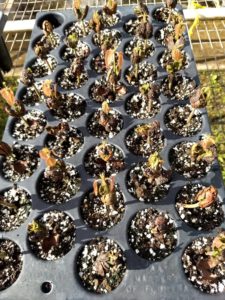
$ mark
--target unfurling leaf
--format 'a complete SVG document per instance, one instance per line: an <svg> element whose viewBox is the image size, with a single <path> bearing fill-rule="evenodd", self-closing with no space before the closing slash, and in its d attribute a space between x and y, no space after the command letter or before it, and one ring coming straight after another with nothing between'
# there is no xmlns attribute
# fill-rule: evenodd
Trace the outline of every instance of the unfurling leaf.
<svg viewBox="0 0 225 300"><path fill-rule="evenodd" d="M121 51L117 53L118 58L117 67L118 69L118 73L121 71L123 63L123 52Z"/></svg>
<svg viewBox="0 0 225 300"><path fill-rule="evenodd" d="M57 159L55 159L52 155L51 150L50 150L47 148L43 148L43 149L39 151L40 158L43 159L48 167L55 167L57 163Z"/></svg>
<svg viewBox="0 0 225 300"><path fill-rule="evenodd" d="M46 36L47 35L48 35L52 33L53 31L53 27L51 23L47 20L45 20L42 24L42 28Z"/></svg>
<svg viewBox="0 0 225 300"><path fill-rule="evenodd" d="M161 158L158 152L154 152L154 153L150 155L147 162L147 166L151 168L153 170L157 170L162 167L163 162L164 162Z"/></svg>
<svg viewBox="0 0 225 300"><path fill-rule="evenodd" d="M144 1L140 0L138 2L138 6L134 8L134 11L136 15L140 18L144 18L149 15L149 11L147 5L142 2Z"/></svg>
<svg viewBox="0 0 225 300"><path fill-rule="evenodd" d="M103 30L103 23L101 17L97 11L96 10L93 14L92 19L90 21L90 25L95 32L99 33L102 28Z"/></svg>
<svg viewBox="0 0 225 300"><path fill-rule="evenodd" d="M112 146L105 141L103 141L97 148L97 152L100 158L106 162L110 160L113 156L113 151Z"/></svg>
<svg viewBox="0 0 225 300"><path fill-rule="evenodd" d="M43 92L46 97L51 97L52 95L52 89L51 84L52 86L52 80L45 80L42 86L42 90Z"/></svg>
<svg viewBox="0 0 225 300"><path fill-rule="evenodd" d="M109 106L107 101L104 101L102 104L102 111L106 114L108 114L110 111L111 110Z"/></svg>
<svg viewBox="0 0 225 300"><path fill-rule="evenodd" d="M203 92L202 93L202 88L199 87L195 89L192 94L190 98L190 102L191 106L195 109L199 108L203 108L205 107L207 103L207 99Z"/></svg>
<svg viewBox="0 0 225 300"><path fill-rule="evenodd" d="M79 8L80 10L81 5L81 1L79 0L74 0L73 3L74 8L78 10Z"/></svg>
<svg viewBox="0 0 225 300"><path fill-rule="evenodd" d="M104 10L106 14L111 15L115 14L117 10L117 1L113 0L107 0L106 4L103 8L103 10Z"/></svg>
<svg viewBox="0 0 225 300"><path fill-rule="evenodd" d="M115 197L115 177L113 176L109 177L111 178L106 178L104 173L100 174L100 179L98 179L93 182L93 191L95 196L99 196L103 204L108 205L113 205Z"/></svg>
<svg viewBox="0 0 225 300"><path fill-rule="evenodd" d="M6 143L2 141L0 143L0 155L6 157L11 155L12 154L12 150L10 146Z"/></svg>
<svg viewBox="0 0 225 300"><path fill-rule="evenodd" d="M77 18L77 19L82 20L87 16L89 7L86 4L86 6L82 8L81 5L81 1L79 0L74 0L73 2L73 6L74 12Z"/></svg>
<svg viewBox="0 0 225 300"><path fill-rule="evenodd" d="M0 90L0 94L2 97L11 108L15 103L16 100L15 99L14 93L12 89L10 88L4 87L6 88L4 88Z"/></svg>
<svg viewBox="0 0 225 300"><path fill-rule="evenodd" d="M115 59L115 50L113 49L108 49L107 51L106 49L105 56L105 64L107 69L111 66Z"/></svg>
<svg viewBox="0 0 225 300"><path fill-rule="evenodd" d="M174 9L175 8L177 4L177 0L166 0L165 3L166 3L166 7L172 9Z"/></svg>
<svg viewBox="0 0 225 300"><path fill-rule="evenodd" d="M174 47L171 52L171 54L173 61L178 62L182 61L183 59L183 54L178 48Z"/></svg>

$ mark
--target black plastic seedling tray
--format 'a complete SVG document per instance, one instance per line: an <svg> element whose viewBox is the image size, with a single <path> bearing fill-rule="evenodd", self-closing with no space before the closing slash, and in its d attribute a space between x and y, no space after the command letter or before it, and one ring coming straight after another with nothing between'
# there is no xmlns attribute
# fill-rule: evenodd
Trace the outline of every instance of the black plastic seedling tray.
<svg viewBox="0 0 225 300"><path fill-rule="evenodd" d="M38 197L37 188L37 181L45 166L43 160L35 173L28 179L18 184L25 189L32 195L32 210L26 222L15 231L1 233L1 237L12 239L21 247L23 255L23 268L18 280L10 287L0 292L0 300L29 300L52 299L56 300L107 299L123 300L153 299L182 300L193 299L224 299L224 294L210 295L202 293L189 282L185 276L181 261L182 253L190 241L199 236L205 235L212 235L216 234L216 229L209 233L193 230L181 220L175 208L175 197L180 188L189 182L182 176L174 173L168 195L158 202L154 204L141 202L136 199L127 191L126 184L127 173L131 165L144 159L131 154L125 146L124 139L129 129L138 123L147 123L150 119L136 120L128 115L125 110L125 101L132 93L136 92L137 88L129 86L124 78L124 72L130 64L130 60L125 57L121 81L128 87L128 93L118 101L113 102L110 106L116 109L123 115L124 125L122 130L113 138L108 141L119 147L124 153L126 168L115 176L125 198L125 214L121 222L109 230L102 232L94 230L87 226L81 218L79 207L85 193L92 188L93 178L89 177L84 168L84 155L91 147L102 142L87 132L87 121L90 114L101 106L89 98L89 87L96 79L102 76L95 73L90 66L91 59L98 53L96 46L92 42L92 33L83 39L89 46L92 52L86 60L89 79L83 87L74 91L85 99L87 103L86 112L83 116L70 123L79 129L84 134L84 144L81 151L66 161L76 166L82 178L81 190L68 202L60 205L53 205L45 203ZM87 291L80 282L76 267L76 259L81 248L87 241L98 236L109 237L117 242L125 253L127 265L127 271L121 284L111 293L104 295L98 295ZM127 237L127 229L131 219L137 211L151 206L161 211L167 211L176 222L178 237L177 246L170 256L158 262L149 262L136 255L129 245ZM34 256L27 243L27 225L42 212L52 209L58 209L66 212L74 219L76 226L76 238L75 247L62 258L56 261L44 261ZM40 26L43 20L48 20L58 25L53 31L61 36L61 45L54 50L50 53L57 59L58 65L52 74L36 80L55 79L59 71L69 65L60 58L61 50L64 46L64 28L74 21L74 14L71 10L52 13L38 13L28 49L25 65L27 68L36 56L33 49L34 43L43 33ZM206 110L201 108L201 113L203 122L202 129L198 134L190 138L181 138L170 132L164 124L164 116L166 111L178 103L178 101L169 99L160 94L161 110L152 120L159 120L167 143L160 154L165 162L165 167L169 167L169 150L180 141L198 141L202 134L211 133ZM220 199L224 199L224 192L219 163L215 162L206 177L192 182L200 182L207 185L212 184L218 189ZM133 6L119 7L121 21L112 28L119 30L122 36L122 41L117 50L123 50L125 44L134 37L124 31L123 24L133 16ZM199 86L199 80L194 59L187 33L185 37L186 42L184 50L188 54L190 61L189 66L180 73L193 78ZM157 79L160 83L166 74L158 63L158 56L165 48L152 37L155 48L155 54L147 60L157 67ZM40 104L34 108L44 112L49 125L58 124L59 120L53 117L45 104ZM46 131L37 138L19 144L28 144L36 146L38 150L43 147L46 136ZM4 135L3 140L11 145L15 141L10 134L13 119L9 116ZM53 283L53 290L48 294L43 294L40 287L45 280ZM1 176L0 181L1 191L13 185ZM155 33L163 24L152 19ZM19 98L24 85L20 82L16 93ZM90 19L94 9L90 7L87 19ZM155 10L158 6L149 6L150 14ZM180 105L189 101L179 101Z"/></svg>

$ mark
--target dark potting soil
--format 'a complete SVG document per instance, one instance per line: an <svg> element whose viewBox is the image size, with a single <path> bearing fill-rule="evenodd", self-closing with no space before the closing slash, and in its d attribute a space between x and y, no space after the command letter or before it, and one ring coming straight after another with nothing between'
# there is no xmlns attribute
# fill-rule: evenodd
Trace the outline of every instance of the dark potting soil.
<svg viewBox="0 0 225 300"><path fill-rule="evenodd" d="M178 15L178 12L176 10L172 9L172 10L166 7L162 7L155 9L153 13L153 18L160 22L164 22L169 23L170 18L168 17L172 17Z"/></svg>
<svg viewBox="0 0 225 300"><path fill-rule="evenodd" d="M59 47L60 43L61 42L60 37L57 33L53 32L48 35L44 35L37 41L36 45L40 43L44 45L45 47L45 44L48 49L49 47L49 51L50 51L58 47ZM35 44L34 47L35 49Z"/></svg>
<svg viewBox="0 0 225 300"><path fill-rule="evenodd" d="M110 158L106 161L101 158L99 154L100 150L99 149L100 144L90 149L87 153L84 160L84 165L87 173L92 176L98 177L100 173L104 173L107 177L122 170L125 167L124 162L124 158L123 154L121 150L115 146L111 144L106 144L109 149L111 150L107 150L107 154L111 153L110 154Z"/></svg>
<svg viewBox="0 0 225 300"><path fill-rule="evenodd" d="M146 163L141 162L143 163L140 163L135 166L129 171L127 181L128 191L140 201L143 201L147 203L152 202L156 202L160 200L166 196L170 187L171 172L164 169L161 176L165 178L161 184L157 184L153 182L150 183L145 175Z"/></svg>
<svg viewBox="0 0 225 300"><path fill-rule="evenodd" d="M114 29L102 29L99 34L97 33L96 32L93 36L93 41L94 45L98 46L99 47L102 45L105 40L108 40L111 46L111 48L117 48L118 46L121 42L121 36L120 32Z"/></svg>
<svg viewBox="0 0 225 300"><path fill-rule="evenodd" d="M209 267L204 273L201 271L206 261L209 257L207 254L210 250L213 239L212 237L199 237L190 243L186 248L183 254L182 259L183 266L185 274L190 282L201 291L207 293L212 294L221 293L225 291L225 269L224 262L221 261L218 265L213 268L209 269Z"/></svg>
<svg viewBox="0 0 225 300"><path fill-rule="evenodd" d="M40 196L42 200L48 203L59 204L64 203L70 200L77 192L80 188L81 183L81 179L79 174L75 167L71 165L66 165L66 175L65 173L61 180L54 181L52 177L46 177L46 171L44 171L39 179L38 186L38 191Z"/></svg>
<svg viewBox="0 0 225 300"><path fill-rule="evenodd" d="M16 243L8 239L0 239L0 254L1 252L0 261L0 290L3 290L11 286L18 278L21 272L23 263L22 259L23 260L20 248L19 247Z"/></svg>
<svg viewBox="0 0 225 300"><path fill-rule="evenodd" d="M154 98L151 102L150 102L146 96L141 94L142 93L136 93L138 94L134 94L130 97L128 99L126 103L126 112L131 116L134 118L140 119L144 119L153 117L158 113L159 113L161 107L159 97Z"/></svg>
<svg viewBox="0 0 225 300"><path fill-rule="evenodd" d="M64 60L67 62L71 62L76 58L80 57L81 58L87 58L90 53L90 49L88 45L82 41L79 40L77 44L76 48L72 48L68 46L63 49L62 52L61 56L63 60Z"/></svg>
<svg viewBox="0 0 225 300"><path fill-rule="evenodd" d="M150 132L149 134L149 138L146 136L142 136L140 135L135 131L141 126L145 124L140 124L136 126L129 130L125 140L126 145L129 150L130 151L136 155L138 155L147 157L152 153L161 151L164 146L164 135L163 137L160 127L155 130Z"/></svg>
<svg viewBox="0 0 225 300"><path fill-rule="evenodd" d="M113 204L108 205L108 204L103 203L100 196L95 196L93 191L87 194L84 199L81 205L81 214L86 224L93 228L97 230L105 230L110 228L114 226L120 222L124 214L125 210L125 205L123 196L119 188L116 184L115 197L113 200Z"/></svg>
<svg viewBox="0 0 225 300"><path fill-rule="evenodd" d="M3 161L2 168L2 172L5 179L10 181L13 182L17 182L22 181L28 178L33 175L33 174L39 165L40 163L38 152L33 146L27 145L22 145L15 143L12 148L12 155L6 157Z"/></svg>
<svg viewBox="0 0 225 300"><path fill-rule="evenodd" d="M131 221L128 231L128 241L135 253L145 259L152 261L158 261L163 259L169 255L173 252L176 246L177 242L177 232L174 220L165 212L160 212L157 210L152 208L148 208L138 212Z"/></svg>
<svg viewBox="0 0 225 300"><path fill-rule="evenodd" d="M33 86L26 87L26 90L24 94L21 99L23 103L24 104L28 106L32 106L37 105L45 101L45 97L42 91L42 89L43 81L38 81L40 82L35 82L35 85L38 91L38 94Z"/></svg>
<svg viewBox="0 0 225 300"><path fill-rule="evenodd" d="M207 162L204 160L192 160L190 155L191 149L193 142L181 142L173 147L170 151L169 158L171 166L173 167L175 171L187 178L200 178L204 176L209 172L211 168L211 164Z"/></svg>
<svg viewBox="0 0 225 300"><path fill-rule="evenodd" d="M142 53L144 53L143 58L144 59L150 57L154 54L155 50L155 48L153 42L150 40L146 40L139 38L135 37L135 38L128 42L125 46L124 50L124 54L130 58L130 57L132 53L134 48L138 47L141 50L138 50Z"/></svg>
<svg viewBox="0 0 225 300"><path fill-rule="evenodd" d="M50 110L53 116L57 117L56 118L68 121L68 122L73 121L82 116L85 112L86 107L86 103L84 99L79 95L71 92L72 93L60 94L60 98L56 105L55 106L51 99L47 99L46 103Z"/></svg>
<svg viewBox="0 0 225 300"><path fill-rule="evenodd" d="M32 65L28 67L32 70L32 72L35 78L40 78L49 75L53 72L57 65L57 61L53 56L49 55L47 55L47 59L48 63L44 60L38 57ZM50 64L50 68L49 66Z"/></svg>
<svg viewBox="0 0 225 300"><path fill-rule="evenodd" d="M53 210L46 212L35 220L28 227L28 242L33 253L39 258L46 260L55 260L60 258L67 254L71 250L75 243L75 232L76 228L73 219L69 215L65 213L60 211Z"/></svg>
<svg viewBox="0 0 225 300"><path fill-rule="evenodd" d="M67 36L71 34L75 33L81 38L87 36L91 31L91 29L89 25L88 21L84 20L85 21L77 21L68 26L65 30L65 35Z"/></svg>
<svg viewBox="0 0 225 300"><path fill-rule="evenodd" d="M126 271L126 267L125 258L122 250L118 244L114 241L110 239L100 237L92 240L87 244L86 244L80 253L77 260L77 269L81 282L87 290L100 294L105 294L110 292L119 286L124 276Z"/></svg>
<svg viewBox="0 0 225 300"><path fill-rule="evenodd" d="M136 70L136 66L135 65L131 65L125 72L126 75L125 75L127 82L131 85L141 85L146 83L150 83L156 79L157 79L157 71L156 67L152 64L146 61L145 61L138 64L137 63L138 68Z"/></svg>
<svg viewBox="0 0 225 300"><path fill-rule="evenodd" d="M195 112L189 123L187 123L187 120L190 115L192 111L192 106L188 104L184 106L182 105L177 105L168 110L168 112L166 113L164 121L165 121L165 125L174 133L181 136L187 137L192 136L196 134L201 130L202 126L202 120L200 112L196 109Z"/></svg>
<svg viewBox="0 0 225 300"><path fill-rule="evenodd" d="M184 99L189 97L193 91L196 86L196 85L195 81L190 78L182 76L182 75L177 73L174 77L169 80L170 77L165 77L162 84L161 88L161 92L166 96L172 100L184 100Z"/></svg>
<svg viewBox="0 0 225 300"><path fill-rule="evenodd" d="M69 131L64 132L64 134L61 133L56 135L52 135L48 134L46 142L46 146L51 150L56 157L64 158L68 158L75 155L78 151L80 151L82 146L84 142L83 133L82 135L81 131L74 127L70 127Z"/></svg>
<svg viewBox="0 0 225 300"><path fill-rule="evenodd" d="M30 213L31 209L31 197L27 191L15 185L15 186L0 193L0 231L7 231L14 230L24 223L28 217Z"/></svg>
<svg viewBox="0 0 225 300"><path fill-rule="evenodd" d="M123 96L118 93L115 92L109 85L107 81L105 76L102 77L102 78L95 80L94 84L91 85L90 90L90 98L95 101L99 103L101 103L105 101L107 101L110 103L116 100L119 100L120 96ZM125 89L126 92L126 88L123 84L123 83L118 82L117 84L117 88L120 89Z"/></svg>
<svg viewBox="0 0 225 300"><path fill-rule="evenodd" d="M24 116L19 118L15 118L14 123L12 129L12 137L20 141L24 141L34 139L40 135L45 129L45 127L47 123L46 118L43 112L36 110L32 110L27 112Z"/></svg>
<svg viewBox="0 0 225 300"><path fill-rule="evenodd" d="M70 68L65 68L58 77L57 80L59 86L65 90L77 89L81 87L85 84L88 79L88 75L85 69L79 76L75 76L71 71Z"/></svg>
<svg viewBox="0 0 225 300"><path fill-rule="evenodd" d="M93 135L99 138L103 139L108 138L112 138L121 131L123 124L123 119L120 113L113 109L110 110L108 114L103 113L102 109L100 109L95 112L94 112L90 118L89 118L87 127L89 132Z"/></svg>
<svg viewBox="0 0 225 300"><path fill-rule="evenodd" d="M117 24L120 20L120 15L119 13L111 14L113 15L108 14L103 10L99 10L98 12L102 19L104 26L105 27L111 27Z"/></svg>

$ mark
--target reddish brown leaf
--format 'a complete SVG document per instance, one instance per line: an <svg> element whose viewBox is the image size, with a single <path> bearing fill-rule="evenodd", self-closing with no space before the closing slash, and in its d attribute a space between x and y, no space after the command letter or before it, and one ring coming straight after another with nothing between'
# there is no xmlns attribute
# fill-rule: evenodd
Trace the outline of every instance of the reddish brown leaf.
<svg viewBox="0 0 225 300"><path fill-rule="evenodd" d="M20 174L24 174L26 172L27 168L27 161L21 160L17 160L19 161L15 161L13 164L13 167L16 172Z"/></svg>
<svg viewBox="0 0 225 300"><path fill-rule="evenodd" d="M195 200L199 202L199 206L202 208L208 207L209 206L216 201L218 192L216 188L215 187L211 185L211 186L203 188L203 189L198 192L195 198Z"/></svg>
<svg viewBox="0 0 225 300"><path fill-rule="evenodd" d="M2 141L0 143L0 155L3 156L7 157L8 156L12 154L12 150L10 146L6 143Z"/></svg>
<svg viewBox="0 0 225 300"><path fill-rule="evenodd" d="M51 234L50 236L43 239L42 243L42 247L44 252L48 252L52 247L55 247L59 245L59 241L60 235L58 234Z"/></svg>

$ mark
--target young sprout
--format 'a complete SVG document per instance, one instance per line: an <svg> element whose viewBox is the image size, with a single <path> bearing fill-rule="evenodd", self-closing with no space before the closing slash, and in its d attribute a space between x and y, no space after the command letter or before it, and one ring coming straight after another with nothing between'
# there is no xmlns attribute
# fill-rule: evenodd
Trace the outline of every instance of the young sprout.
<svg viewBox="0 0 225 300"><path fill-rule="evenodd" d="M81 0L74 0L73 3L73 8L75 15L77 18L77 19L81 21L83 33L85 36L87 33L84 22L83 20L84 20L88 13L89 8L88 5L86 5L83 7L81 7Z"/></svg>
<svg viewBox="0 0 225 300"><path fill-rule="evenodd" d="M135 29L135 34L140 38L144 39L144 51L143 51L145 54L148 49L148 39L150 39L152 37L153 33L153 28L152 24L149 19L150 18L145 19L143 18L137 26L136 31Z"/></svg>
<svg viewBox="0 0 225 300"><path fill-rule="evenodd" d="M158 97L159 93L159 85L155 83L143 83L139 88L140 93L144 96L144 101L148 102L147 103L147 111L150 112L152 111L152 105L154 100Z"/></svg>
<svg viewBox="0 0 225 300"><path fill-rule="evenodd" d="M139 68L139 64L143 58L144 57L144 53L140 47L138 46L137 46L133 48L130 59L131 59L131 62L133 66L133 70L131 75L130 73L131 78L130 79L133 77L136 79L138 79Z"/></svg>
<svg viewBox="0 0 225 300"><path fill-rule="evenodd" d="M68 122L63 121L56 126L47 126L46 129L47 133L52 136L54 136L56 141L57 147L62 148L64 147L64 144L68 145L68 139L69 139L71 143L76 144L80 142L80 138L78 137L70 136L69 133L71 129ZM53 150L52 149L52 153L57 157L60 157L59 153L58 153Z"/></svg>
<svg viewBox="0 0 225 300"><path fill-rule="evenodd" d="M154 152L154 153L150 155L146 164L146 166L144 170L144 176L147 177L149 183L157 186L162 184L168 182L171 176L171 170L165 170L163 169L163 165L164 161L161 158L158 152Z"/></svg>
<svg viewBox="0 0 225 300"><path fill-rule="evenodd" d="M83 72L84 74L84 58L80 57L77 57L76 59L75 57L71 65L70 64L69 75L72 81L73 80L74 80L75 77L76 79L76 80L79 86L80 82L80 77Z"/></svg>
<svg viewBox="0 0 225 300"><path fill-rule="evenodd" d="M67 177L66 165L65 165L64 161L58 159L53 155L52 151L47 148L43 148L43 149L39 151L40 158L44 160L46 164L47 168L46 167L44 175L47 179L48 178L54 182L66 181Z"/></svg>
<svg viewBox="0 0 225 300"><path fill-rule="evenodd" d="M182 37L174 43L173 37L171 34L166 40L166 44L168 48L171 53L172 60L171 62L167 64L166 69L169 74L173 74L182 67L184 56L184 55L181 50L183 49L184 45L184 40Z"/></svg>
<svg viewBox="0 0 225 300"><path fill-rule="evenodd" d="M192 110L188 118L187 119L187 124L189 124L192 118L195 113L196 108L197 109L206 107L207 103L207 98L205 94L204 93L204 88L197 87L193 92L190 98L190 103L192 107Z"/></svg>
<svg viewBox="0 0 225 300"><path fill-rule="evenodd" d="M167 232L168 228L168 222L164 216L160 215L158 216L157 216L154 222L154 226L151 230L151 232L153 235L157 235L160 234L163 240L164 238L163 234Z"/></svg>
<svg viewBox="0 0 225 300"><path fill-rule="evenodd" d="M175 8L177 4L177 0L166 0L165 3L167 8L172 9L174 9Z"/></svg>
<svg viewBox="0 0 225 300"><path fill-rule="evenodd" d="M12 148L6 143L2 141L0 143L0 155L6 158L8 158L10 159L10 163L12 164L14 171L20 174L24 174L27 170L27 161L25 160L21 160L17 159L13 152Z"/></svg>
<svg viewBox="0 0 225 300"><path fill-rule="evenodd" d="M92 18L89 23L90 27L95 31L98 36L100 36L100 31L104 28L104 24L101 16L96 10L93 14Z"/></svg>
<svg viewBox="0 0 225 300"><path fill-rule="evenodd" d="M208 163L212 163L216 157L217 156L216 154L215 141L212 136L208 135L205 135L203 139L201 141L197 142L192 145L190 154L193 161L197 160L198 161L205 161Z"/></svg>
<svg viewBox="0 0 225 300"><path fill-rule="evenodd" d="M114 268L115 265L118 258L118 254L112 251L102 252L105 250L101 250L103 251L99 253L93 265L93 269L96 273L98 276L105 277L105 275L108 271L110 268ZM111 290L110 286L107 286L107 290ZM98 281L98 279L94 279L93 281Z"/></svg>
<svg viewBox="0 0 225 300"><path fill-rule="evenodd" d="M47 55L48 55L49 51L49 47L46 47L46 44L42 43L44 42L41 42L37 43L34 49L35 54L41 59L44 60L51 72L52 70L53 72L53 69L50 63L49 63Z"/></svg>
<svg viewBox="0 0 225 300"><path fill-rule="evenodd" d="M106 14L112 16L110 15L116 14L117 10L117 1L113 0L107 0L107 1L104 7L103 6L103 10Z"/></svg>
<svg viewBox="0 0 225 300"><path fill-rule="evenodd" d="M118 52L116 53L114 49L110 49L105 52L105 63L107 71L106 81L109 83L112 88L113 91L115 92L117 89L119 79L120 79L123 62L123 54L122 52Z"/></svg>
<svg viewBox="0 0 225 300"><path fill-rule="evenodd" d="M160 127L160 125L159 121L156 120L152 122L147 124L143 124L135 128L135 133L139 136L146 140L147 144L151 145L151 141L153 136L154 138L155 133L159 131Z"/></svg>
<svg viewBox="0 0 225 300"><path fill-rule="evenodd" d="M3 260L7 260L9 256L7 252L3 251L0 250L0 260L5 261Z"/></svg>
<svg viewBox="0 0 225 300"><path fill-rule="evenodd" d="M73 33L69 35L68 36L66 41L69 47L73 49L75 52L79 39L79 38L78 34L74 32L75 33Z"/></svg>
<svg viewBox="0 0 225 300"><path fill-rule="evenodd" d="M211 186L202 188L197 194L195 197L195 199L196 203L190 204L183 204L183 207L186 208L195 208L199 207L201 208L205 208L210 206L216 201L218 192L216 188L212 185Z"/></svg>
<svg viewBox="0 0 225 300"><path fill-rule="evenodd" d="M59 240L60 236L57 232L57 226L54 227L52 231L49 231L45 225L38 221L34 220L33 220L31 224L28 225L28 232L32 234L35 234L35 238L41 243L42 248L44 252L48 252L52 247L60 245L59 244Z"/></svg>
<svg viewBox="0 0 225 300"><path fill-rule="evenodd" d="M58 87L56 83L54 84L53 85L52 80L45 80L42 86L42 90L44 95L48 98L46 102L47 102L47 106L51 109L57 109L59 108L61 104L60 95L58 91Z"/></svg>
<svg viewBox="0 0 225 300"><path fill-rule="evenodd" d="M35 84L35 81L33 73L31 69L32 68L26 68L28 69L24 69L21 74L20 79L20 80L25 86L29 87L33 87L40 101L41 99L41 97L39 92Z"/></svg>
<svg viewBox="0 0 225 300"><path fill-rule="evenodd" d="M101 174L100 175L100 179L95 180L93 183L93 191L95 196L100 198L103 204L108 205L113 205L115 201L116 196L115 185L115 176L112 175L110 178L106 178L104 173L103 173Z"/></svg>
<svg viewBox="0 0 225 300"><path fill-rule="evenodd" d="M52 37L53 31L53 25L47 20L46 20L42 23L42 27L44 34L47 38L47 40L49 40L51 45L53 46L54 45L54 41Z"/></svg>
<svg viewBox="0 0 225 300"><path fill-rule="evenodd" d="M4 99L6 103L5 108L6 113L11 116L18 118L22 118L26 113L26 110L24 105L21 100L16 100L13 90L7 87L4 87L4 88L0 90L0 94L3 99Z"/></svg>
<svg viewBox="0 0 225 300"><path fill-rule="evenodd" d="M138 0L138 6L134 8L134 13L137 15L138 19L142 20L144 20L142 19L147 20L149 16L149 12L148 8L146 4L144 4L142 0Z"/></svg>
<svg viewBox="0 0 225 300"><path fill-rule="evenodd" d="M107 162L113 157L113 152L114 152L112 147L107 141L103 141L97 148L97 153L100 158L104 161Z"/></svg>
<svg viewBox="0 0 225 300"><path fill-rule="evenodd" d="M111 124L109 123L110 121L110 117L109 113L111 110L109 106L107 101L104 101L102 104L102 109L100 111L99 121L99 125L100 125L104 127L106 131L110 132L111 128Z"/></svg>
<svg viewBox="0 0 225 300"><path fill-rule="evenodd" d="M184 24L183 19L180 19L179 22L176 23L174 27L174 38L176 43L180 38L183 38L183 34L184 34L186 28L185 26L185 22Z"/></svg>

